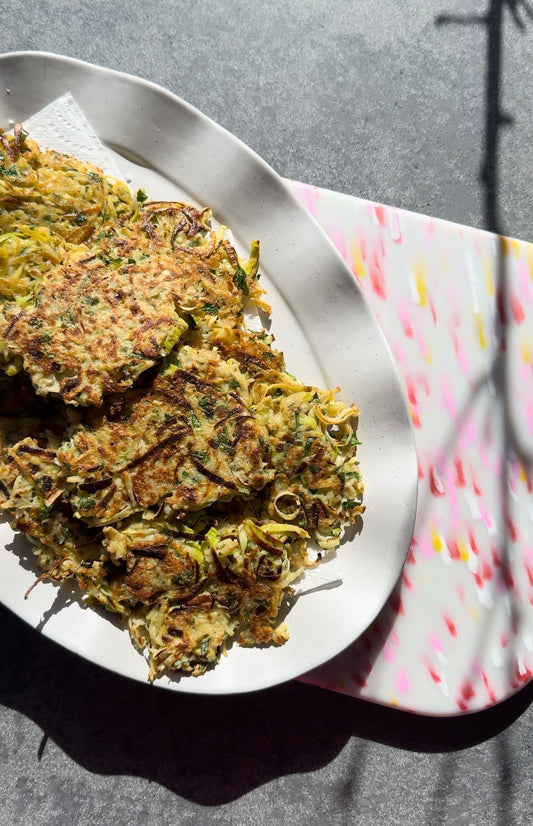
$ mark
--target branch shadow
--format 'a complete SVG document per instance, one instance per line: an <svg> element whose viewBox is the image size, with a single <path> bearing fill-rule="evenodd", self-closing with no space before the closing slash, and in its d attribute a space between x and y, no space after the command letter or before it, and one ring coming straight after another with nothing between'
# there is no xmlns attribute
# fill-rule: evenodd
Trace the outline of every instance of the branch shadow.
<svg viewBox="0 0 533 826"><path fill-rule="evenodd" d="M506 255L507 240L504 235L499 208L499 154L502 128L512 126L515 120L503 111L501 107L503 24L505 10L509 10L513 23L524 32L528 22L533 21L533 6L526 0L491 0L485 14L440 14L435 20L435 26L458 25L462 26L481 25L487 29L487 68L485 82L485 115L483 157L479 175L484 195L484 228L496 236L495 275L498 314L495 318L494 338L498 343L498 349L487 374L475 381L463 406L455 418L453 429L441 446L436 462L436 470L444 467L457 445L457 441L473 409L488 385L493 387L503 412L503 461L500 483L502 508L501 519L503 532L499 549L499 564L495 573L498 584L512 596L516 596L507 584L512 581L511 539L509 526L511 522L509 466L512 458L517 456L530 479L533 471L533 456L530 448L522 443L512 418L507 340L511 305L508 262ZM369 675L400 610L403 585L401 579L375 622L350 648L351 669L358 684L363 687ZM486 648L491 636L491 616L480 624L478 646L480 653ZM515 671L516 665L512 645L505 651L507 678L518 688ZM519 606L516 599L510 599L509 627L519 627ZM430 495L418 497L418 519L422 521L431 501Z"/></svg>
<svg viewBox="0 0 533 826"><path fill-rule="evenodd" d="M527 0L490 0L486 13L458 15L442 14L436 18L435 25L482 25L486 31L485 111L483 157L479 176L483 189L484 228L495 235L497 243L495 269L497 311L494 324L493 338L499 344L486 378L473 386L467 403L463 409L449 441L442 449L443 460L450 453L458 433L484 387L490 382L495 392L495 400L501 407L503 423L502 439L503 451L500 484L500 500L502 504L500 541L498 549L501 563L499 574L505 584L512 581L511 528L512 520L511 505L510 466L512 458L518 459L530 479L533 466L532 448L523 443L513 418L510 385L510 351L508 347L511 299L509 266L500 212L500 194L499 161L502 128L512 126L513 118L502 109L503 41L503 30L506 10L514 24L522 33L533 20L533 8ZM510 597L510 626L517 627L520 608L512 587L506 587ZM490 624L486 622L478 643L481 651L484 647ZM516 664L509 658L507 664L510 680Z"/></svg>
<svg viewBox="0 0 533 826"><path fill-rule="evenodd" d="M461 718L427 718L362 701L296 681L252 694L217 697L182 694L140 683L115 675L86 661L39 634L6 609L0 608L4 644L0 650L0 702L34 721L44 733L35 750L35 765L46 760L46 745L49 738L73 760L89 772L100 775L130 775L145 778L190 801L209 806L223 805L280 776L314 771L329 764L352 737L412 751L453 752L479 744L501 733L526 710L533 697L533 686L528 686L500 706Z"/></svg>
<svg viewBox="0 0 533 826"><path fill-rule="evenodd" d="M500 187L499 168L500 146L502 129L513 125L514 119L502 109L503 30L506 12L517 30L524 32L533 19L533 9L528 0L489 0L485 14L440 14L435 21L435 26L456 25L478 25L484 27L486 34L485 111L482 161L479 178L483 188L484 228L495 235L497 240L496 257L497 315L493 332L498 345L487 379L495 389L495 398L501 406L503 425L502 439L503 451L502 471L500 480L501 522L502 527L499 549L501 564L500 576L507 585L512 581L512 560L510 467L511 459L518 458L530 479L533 465L532 449L524 444L513 420L510 386L510 354L508 346L510 295L510 275L500 209ZM497 820L502 825L510 823L513 776L512 764L505 739L500 739L495 750L498 759ZM451 451L457 434L485 384L485 380L473 387L468 402L463 409L454 433L442 452L443 461ZM454 769L453 761L447 760L440 765L438 788L443 799L451 785ZM519 627L520 606L512 587L506 587L510 597L509 623L511 627ZM486 648L490 626L490 617L484 624L478 642L480 653ZM516 683L516 663L509 652L506 666L511 684ZM533 695L533 684L531 680L522 694L530 700Z"/></svg>

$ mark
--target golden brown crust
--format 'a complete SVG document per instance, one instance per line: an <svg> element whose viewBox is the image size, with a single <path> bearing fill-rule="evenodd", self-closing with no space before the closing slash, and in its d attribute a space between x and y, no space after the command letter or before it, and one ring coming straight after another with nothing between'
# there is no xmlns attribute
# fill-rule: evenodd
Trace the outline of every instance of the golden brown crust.
<svg viewBox="0 0 533 826"><path fill-rule="evenodd" d="M215 352L184 347L180 351L180 366L175 365L157 376L151 389L140 395L132 390L120 415L91 421L90 427L81 424L74 433L70 443L63 446L57 455L71 487L70 500L79 516L86 521L107 524L134 512L165 505L175 510L197 510L218 501L227 501L237 495L246 495L263 487L272 476L265 467L266 449L266 430L252 415L238 386L246 386L236 366L223 361Z"/></svg>
<svg viewBox="0 0 533 826"><path fill-rule="evenodd" d="M4 339L12 352L23 357L25 366L38 392L59 394L68 403L101 404L104 395L126 390L142 371L152 366L169 351L168 342L173 343L187 327L176 311L171 289L172 273L164 264L173 262L143 262L112 269L99 260L81 261L57 268L46 275L35 296L35 306L20 312L4 333Z"/></svg>

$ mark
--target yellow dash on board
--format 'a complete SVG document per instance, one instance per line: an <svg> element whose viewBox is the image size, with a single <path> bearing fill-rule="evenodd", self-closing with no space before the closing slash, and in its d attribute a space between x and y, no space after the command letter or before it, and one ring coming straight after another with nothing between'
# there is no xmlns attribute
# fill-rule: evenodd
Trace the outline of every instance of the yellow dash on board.
<svg viewBox="0 0 533 826"><path fill-rule="evenodd" d="M355 274L359 277L366 277L366 271L363 260L361 249L359 244L357 240L353 240L350 246L350 250L353 264L353 270Z"/></svg>
<svg viewBox="0 0 533 826"><path fill-rule="evenodd" d="M520 246L519 242L514 239L508 238L504 236L500 236L501 248L505 254L509 254L513 253L516 258L518 258L520 254Z"/></svg>
<svg viewBox="0 0 533 826"><path fill-rule="evenodd" d="M521 244L515 239L510 239L510 242L511 248L514 253L515 258L519 259L520 255Z"/></svg>
<svg viewBox="0 0 533 826"><path fill-rule="evenodd" d="M413 406L409 403L409 408L411 416L411 417L414 427L419 428L421 428L421 423L418 414Z"/></svg>
<svg viewBox="0 0 533 826"><path fill-rule="evenodd" d="M490 296L494 296L495 291L494 286L494 281L492 267L490 259L487 257L485 257L484 262L484 266L485 276L487 291Z"/></svg>
<svg viewBox="0 0 533 826"><path fill-rule="evenodd" d="M529 365L531 362L531 340L529 335L525 335L521 342L521 353L524 363Z"/></svg>
<svg viewBox="0 0 533 826"><path fill-rule="evenodd" d="M425 280L426 270L424 262L420 262L414 266L413 274L416 286L420 299L420 305L424 308L427 304L427 289Z"/></svg>
<svg viewBox="0 0 533 826"><path fill-rule="evenodd" d="M461 561L466 562L469 560L469 551L466 543L462 541L458 541L457 545Z"/></svg>
<svg viewBox="0 0 533 826"><path fill-rule="evenodd" d="M487 343L486 345L486 340L484 332L483 319L480 313L475 313L475 318L478 334L480 345L482 349L486 349Z"/></svg>
<svg viewBox="0 0 533 826"><path fill-rule="evenodd" d="M431 539L433 547L436 552L441 552L443 545L442 540L439 534L434 525L431 525Z"/></svg>

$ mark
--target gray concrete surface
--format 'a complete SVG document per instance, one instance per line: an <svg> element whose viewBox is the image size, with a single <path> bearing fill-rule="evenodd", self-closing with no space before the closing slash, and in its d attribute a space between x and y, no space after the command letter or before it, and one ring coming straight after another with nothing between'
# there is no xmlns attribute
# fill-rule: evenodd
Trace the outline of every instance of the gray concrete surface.
<svg viewBox="0 0 533 826"><path fill-rule="evenodd" d="M317 0L206 0L202 3L162 0L94 0L90 3L15 0L2 10L0 52L35 49L73 56L139 75L166 86L240 137L285 176L378 201L532 240L533 142L533 4L524 0L387 0L358 2ZM532 741L533 735L532 685L498 708L461 719L428 719L378 707L295 682L241 698L195 698L158 691L105 673L39 636L0 607L3 644L0 650L0 826L187 824L396 824L525 826L533 821Z"/></svg>

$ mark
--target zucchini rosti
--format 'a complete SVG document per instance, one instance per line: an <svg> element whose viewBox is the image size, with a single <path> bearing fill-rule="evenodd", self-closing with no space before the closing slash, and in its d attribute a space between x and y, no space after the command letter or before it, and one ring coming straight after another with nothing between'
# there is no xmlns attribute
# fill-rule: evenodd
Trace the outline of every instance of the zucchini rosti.
<svg viewBox="0 0 533 826"><path fill-rule="evenodd" d="M361 518L363 486L357 459L357 408L338 401L336 392L306 385L288 373L269 333L247 330L244 310L250 305L268 312L259 284L259 243L254 241L248 259L240 259L223 229L212 229L210 210L178 202L149 201L141 190L136 195L92 165L52 152L43 152L17 125L12 136L0 136L0 392L0 505L14 528L30 537L44 580L77 582L86 604L100 605L124 618L134 643L148 658L150 680L169 670L198 676L218 661L231 639L246 646L284 643L289 633L278 615L294 581L313 562L309 550L315 545L326 558L341 542L344 528Z"/></svg>
<svg viewBox="0 0 533 826"><path fill-rule="evenodd" d="M70 440L60 447L56 460L64 470L69 498L76 514L90 524L109 524L137 512L166 506L174 510L198 510L219 501L226 501L238 495L247 496L263 488L274 474L266 465L267 430L251 412L246 381L235 362L224 362L216 352L184 345L176 352L173 363L163 367L150 387L140 392L133 389L124 395L120 413L89 418L76 427Z"/></svg>

